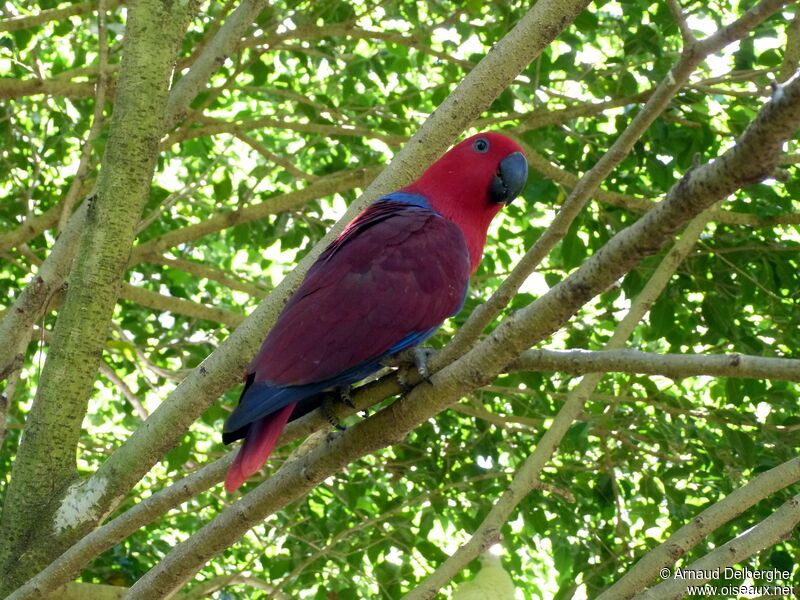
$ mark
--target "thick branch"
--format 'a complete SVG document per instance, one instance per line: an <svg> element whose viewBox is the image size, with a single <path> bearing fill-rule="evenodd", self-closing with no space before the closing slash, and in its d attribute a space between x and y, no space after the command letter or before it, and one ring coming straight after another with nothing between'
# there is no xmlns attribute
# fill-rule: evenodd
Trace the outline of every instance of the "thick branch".
<svg viewBox="0 0 800 600"><path fill-rule="evenodd" d="M56 292L64 283L66 277L69 273L86 217L86 202L75 213L32 280L20 293L13 305L0 322L0 380L8 375L8 368L16 359L15 353L16 347L14 340L23 338L41 314L46 305ZM58 219L58 211L51 210L47 212L52 218L51 226L55 225Z"/></svg>
<svg viewBox="0 0 800 600"><path fill-rule="evenodd" d="M233 460L235 454L231 453L226 456L205 466L168 487L146 498L118 517L82 538L42 571L9 596L6 600L40 600L71 579L94 558L115 545L136 531L158 519L171 510L220 482Z"/></svg>
<svg viewBox="0 0 800 600"><path fill-rule="evenodd" d="M24 80L7 78L3 78L0 82L0 100L10 99L39 94L44 94L53 96L76 97L90 97L94 95L94 85L90 83L74 83L69 81L50 79L52 80L28 79Z"/></svg>

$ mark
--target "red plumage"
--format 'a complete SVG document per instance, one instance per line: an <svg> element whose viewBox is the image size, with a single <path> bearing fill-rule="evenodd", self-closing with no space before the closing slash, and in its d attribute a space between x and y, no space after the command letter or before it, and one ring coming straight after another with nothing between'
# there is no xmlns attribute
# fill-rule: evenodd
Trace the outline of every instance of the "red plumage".
<svg viewBox="0 0 800 600"><path fill-rule="evenodd" d="M435 163L416 181L400 191L418 194L428 198L433 208L460 228L468 245L472 272L476 270L480 262L489 225L504 205L500 202L487 200L487 187L497 172L499 163L505 158L519 154L525 167L524 177L527 177L527 167L520 147L511 139L501 134L485 132L466 139L452 148ZM477 153L474 148L475 142L484 139L490 147L486 153Z"/></svg>
<svg viewBox="0 0 800 600"><path fill-rule="evenodd" d="M458 144L433 165L413 184L381 199L362 212L320 256L284 309L249 368L239 405L223 427L223 441L247 438L226 478L226 489L233 490L262 466L273 449L286 422L317 406L322 390L355 383L380 368L382 360L429 337L445 319L459 311L463 303L470 273L477 269L489 224L504 203L520 192L527 170L518 146L505 136L486 132Z"/></svg>

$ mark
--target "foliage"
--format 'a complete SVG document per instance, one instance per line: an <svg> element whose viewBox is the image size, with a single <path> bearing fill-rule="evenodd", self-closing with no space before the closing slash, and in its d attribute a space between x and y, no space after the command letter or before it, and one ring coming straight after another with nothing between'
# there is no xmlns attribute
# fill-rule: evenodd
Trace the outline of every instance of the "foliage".
<svg viewBox="0 0 800 600"><path fill-rule="evenodd" d="M80 473L89 476L233 329L202 307L249 314L357 197L358 185L298 203L195 237L187 228L228 212L270 202L347 169L384 165L484 54L529 10L524 2L326 2L270 2L190 106L189 115L165 136L126 282L167 298L169 311L122 288L76 454ZM548 488L530 492L502 529L505 564L518 586L517 598L592 598L608 587L646 553L699 513L755 476L794 457L798 443L797 384L778 380L690 375L681 379L622 372L606 374L541 475ZM554 418L578 376L530 371L507 373L411 433L403 442L357 461L276 514L202 569L197 581L240 572L261 579L289 598L400 598L471 536ZM472 129L507 130L562 171L558 178L533 164L528 189L492 228L485 257L472 283L465 309L433 338L432 346L444 347L478 304L483 303L547 227L578 176L593 167L639 112L649 92L667 77L684 44L669 2L594 2L500 95ZM109 119L91 136L98 66L97 11L0 32L0 195L0 231L19 232L40 216L44 225L12 243L0 234L0 303L8 310L54 245L63 208L87 142L92 147L78 201L92 191L107 141ZM786 145L785 180L771 179L735 193L712 222L628 341L628 346L653 353L706 354L736 353L800 359L800 292L796 139ZM596 195L501 315L499 322L566 277L641 214L641 200L656 201L697 162L712 159L731 147L762 107L789 60L786 38L796 5L767 18L743 41L708 57L602 184L606 196ZM131 585L235 499L214 487L164 515L90 562L79 580ZM218 433L240 390L233 387L205 413L122 502L115 515L228 451ZM588 304L541 348L600 350L664 257L664 248ZM58 312L59 292L33 332L22 367L7 379L8 417L0 470L7 483ZM789 487L758 503L702 540L685 558L685 565L765 519L792 495ZM213 0L203 7L185 36L174 79L180 80L235 4ZM714 33L756 2L681 2L690 27L699 38ZM105 17L110 115L117 70L124 54L125 8L114 5ZM789 569L800 586L797 533L747 561L748 567ZM29 15L63 6L51 0L31 4L8 0L2 16ZM182 229L190 233L161 252L137 255L136 248ZM250 586L229 586L216 594L225 599L270 597ZM269 476L295 448L279 449L261 478ZM15 83L41 81L48 94L22 92ZM476 560L455 579L463 582L479 569ZM199 313L172 301L179 298L193 304Z"/></svg>

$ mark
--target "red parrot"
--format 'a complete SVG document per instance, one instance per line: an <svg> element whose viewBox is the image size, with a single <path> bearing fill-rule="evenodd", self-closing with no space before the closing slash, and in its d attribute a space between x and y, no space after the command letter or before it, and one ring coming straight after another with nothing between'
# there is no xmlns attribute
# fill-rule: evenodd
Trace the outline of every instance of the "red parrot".
<svg viewBox="0 0 800 600"><path fill-rule="evenodd" d="M223 426L223 443L245 439L226 477L225 488L232 492L265 464L287 423L322 405L322 391L355 383L380 369L384 360L429 338L447 318L458 313L464 304L470 275L478 268L490 222L503 206L519 195L527 179L527 163L518 144L499 133L481 133L457 144L430 167L417 181L374 202L355 218L309 269L302 284L289 300L248 369L239 404Z"/></svg>

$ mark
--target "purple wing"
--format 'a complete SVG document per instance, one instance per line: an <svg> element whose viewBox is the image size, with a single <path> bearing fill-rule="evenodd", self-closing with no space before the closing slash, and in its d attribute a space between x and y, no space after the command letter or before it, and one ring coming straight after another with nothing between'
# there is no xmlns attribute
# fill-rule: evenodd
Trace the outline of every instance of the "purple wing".
<svg viewBox="0 0 800 600"><path fill-rule="evenodd" d="M462 307L470 272L467 247L459 227L423 205L389 199L376 202L364 211L322 255L309 271L303 283L286 306L251 366L255 381L287 386L295 386L328 380L347 370L385 355L408 339L413 346L415 334L427 335Z"/></svg>

